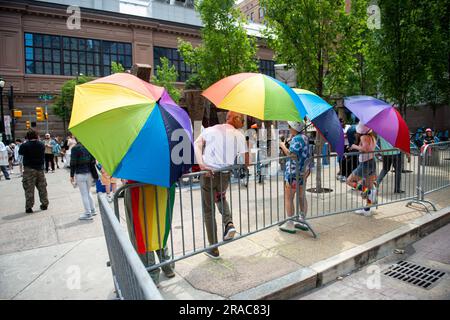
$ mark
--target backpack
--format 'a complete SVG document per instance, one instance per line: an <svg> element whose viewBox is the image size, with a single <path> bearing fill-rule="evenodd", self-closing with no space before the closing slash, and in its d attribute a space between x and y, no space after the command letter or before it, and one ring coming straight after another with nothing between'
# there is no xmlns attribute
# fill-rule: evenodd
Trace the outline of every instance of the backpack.
<svg viewBox="0 0 450 320"><path fill-rule="evenodd" d="M59 155L61 152L61 147L58 143L54 142L56 143L54 144L52 149L52 153L55 154Z"/></svg>

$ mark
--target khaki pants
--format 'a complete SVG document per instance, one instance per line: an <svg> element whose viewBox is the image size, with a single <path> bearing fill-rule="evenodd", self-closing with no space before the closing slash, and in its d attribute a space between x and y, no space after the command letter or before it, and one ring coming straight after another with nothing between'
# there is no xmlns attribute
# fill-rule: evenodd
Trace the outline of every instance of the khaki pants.
<svg viewBox="0 0 450 320"><path fill-rule="evenodd" d="M215 219L215 204L216 204L222 216L222 224L224 229L228 223L232 222L232 217L226 197L226 193L230 180L230 173L217 173L212 177L201 176L200 180L202 201L204 217L204 221L207 233L209 244L212 245L217 243L217 225Z"/></svg>
<svg viewBox="0 0 450 320"><path fill-rule="evenodd" d="M35 186L38 190L40 201L42 206L48 206L49 202L46 187L47 185L44 170L37 170L27 167L24 168L22 183L25 192L26 204L26 209L33 208L34 204L34 192Z"/></svg>

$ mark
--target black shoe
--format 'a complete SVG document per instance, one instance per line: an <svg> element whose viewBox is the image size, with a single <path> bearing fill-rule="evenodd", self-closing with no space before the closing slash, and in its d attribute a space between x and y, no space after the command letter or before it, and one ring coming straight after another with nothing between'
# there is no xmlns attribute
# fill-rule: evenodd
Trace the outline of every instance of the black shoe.
<svg viewBox="0 0 450 320"><path fill-rule="evenodd" d="M229 222L225 229L223 240L225 241L233 239L236 233L236 230L233 224L233 223Z"/></svg>
<svg viewBox="0 0 450 320"><path fill-rule="evenodd" d="M394 191L394 193L399 194L405 193L405 191L401 190L397 191Z"/></svg>
<svg viewBox="0 0 450 320"><path fill-rule="evenodd" d="M32 208L27 208L26 211L26 213L33 213L33 212Z"/></svg>
<svg viewBox="0 0 450 320"><path fill-rule="evenodd" d="M219 259L219 252L218 248L216 248L209 250L205 251L205 254L209 257L215 260Z"/></svg>
<svg viewBox="0 0 450 320"><path fill-rule="evenodd" d="M47 210L48 206L42 205L40 206L41 210Z"/></svg>
<svg viewBox="0 0 450 320"><path fill-rule="evenodd" d="M11 178L9 177L4 178L7 180L11 180Z"/></svg>

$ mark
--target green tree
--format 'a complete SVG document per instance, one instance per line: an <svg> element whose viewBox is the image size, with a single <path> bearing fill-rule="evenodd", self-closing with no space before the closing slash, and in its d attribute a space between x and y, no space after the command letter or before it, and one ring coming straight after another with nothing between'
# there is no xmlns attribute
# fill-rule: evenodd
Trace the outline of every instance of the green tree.
<svg viewBox="0 0 450 320"><path fill-rule="evenodd" d="M345 77L352 61L351 51L346 42L348 33L345 28L349 23L350 18L345 12L344 0L329 1L325 0L281 1L275 0L261 0L261 5L266 10L265 18L269 28L268 35L271 46L276 50L279 60L291 65L297 72L297 81L301 87L315 92L320 96L324 95L328 96L345 81Z"/></svg>
<svg viewBox="0 0 450 320"><path fill-rule="evenodd" d="M426 76L426 63L422 57L426 56L427 45L426 44L428 35L425 28L421 25L421 21L426 15L425 9L421 1L409 0L380 0L378 3L381 13L381 28L374 31L374 39L373 62L379 76L383 96L398 105L402 114L406 117L406 110L408 106L419 103L422 99L423 87L420 83Z"/></svg>
<svg viewBox="0 0 450 320"><path fill-rule="evenodd" d="M112 61L111 64L111 68L112 74L118 73L122 73L125 72L125 69L122 64L118 62Z"/></svg>
<svg viewBox="0 0 450 320"><path fill-rule="evenodd" d="M153 83L159 86L163 86L168 92L174 101L178 103L181 97L181 92L176 88L174 84L177 80L178 76L178 73L174 65L170 66L169 61L166 57L160 57L160 65L157 66L155 75L151 78Z"/></svg>
<svg viewBox="0 0 450 320"><path fill-rule="evenodd" d="M57 96L53 105L53 112L63 120L65 126L70 120L75 90L75 86L88 82L93 80L93 78L83 75L67 81L65 81L61 89L61 95Z"/></svg>
<svg viewBox="0 0 450 320"><path fill-rule="evenodd" d="M256 61L256 39L247 36L246 31L243 25L244 21L240 11L236 8L234 0L195 0L195 8L200 14L204 27L201 31L202 39L202 44L194 48L191 43L179 39L179 43L178 48L186 64L190 66L194 73L195 81L189 82L200 84L201 88L206 88L215 82L223 78L237 73L246 72L257 72L258 69Z"/></svg>
<svg viewBox="0 0 450 320"><path fill-rule="evenodd" d="M261 0L261 5L265 10L265 19L268 27L267 34L270 46L274 48L278 55L277 59L286 63L296 69L298 85L302 88L310 90L327 99L340 87L345 85L346 77L352 65L353 58L348 36L350 32L347 28L351 19L345 11L345 4L343 0L303 0L295 1ZM316 192L322 192L321 169L321 161L317 161ZM321 154L323 143L322 137L318 134L316 144L316 154Z"/></svg>

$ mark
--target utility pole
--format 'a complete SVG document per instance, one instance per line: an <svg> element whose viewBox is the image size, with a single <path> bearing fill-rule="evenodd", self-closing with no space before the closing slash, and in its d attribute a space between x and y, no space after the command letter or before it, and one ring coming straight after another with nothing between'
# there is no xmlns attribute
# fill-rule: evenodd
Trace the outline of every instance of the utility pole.
<svg viewBox="0 0 450 320"><path fill-rule="evenodd" d="M44 101L45 113L46 125L46 129L45 133L48 133L48 107L47 103L48 101L53 99L53 96L49 94L46 93L40 96L39 95L39 100Z"/></svg>

